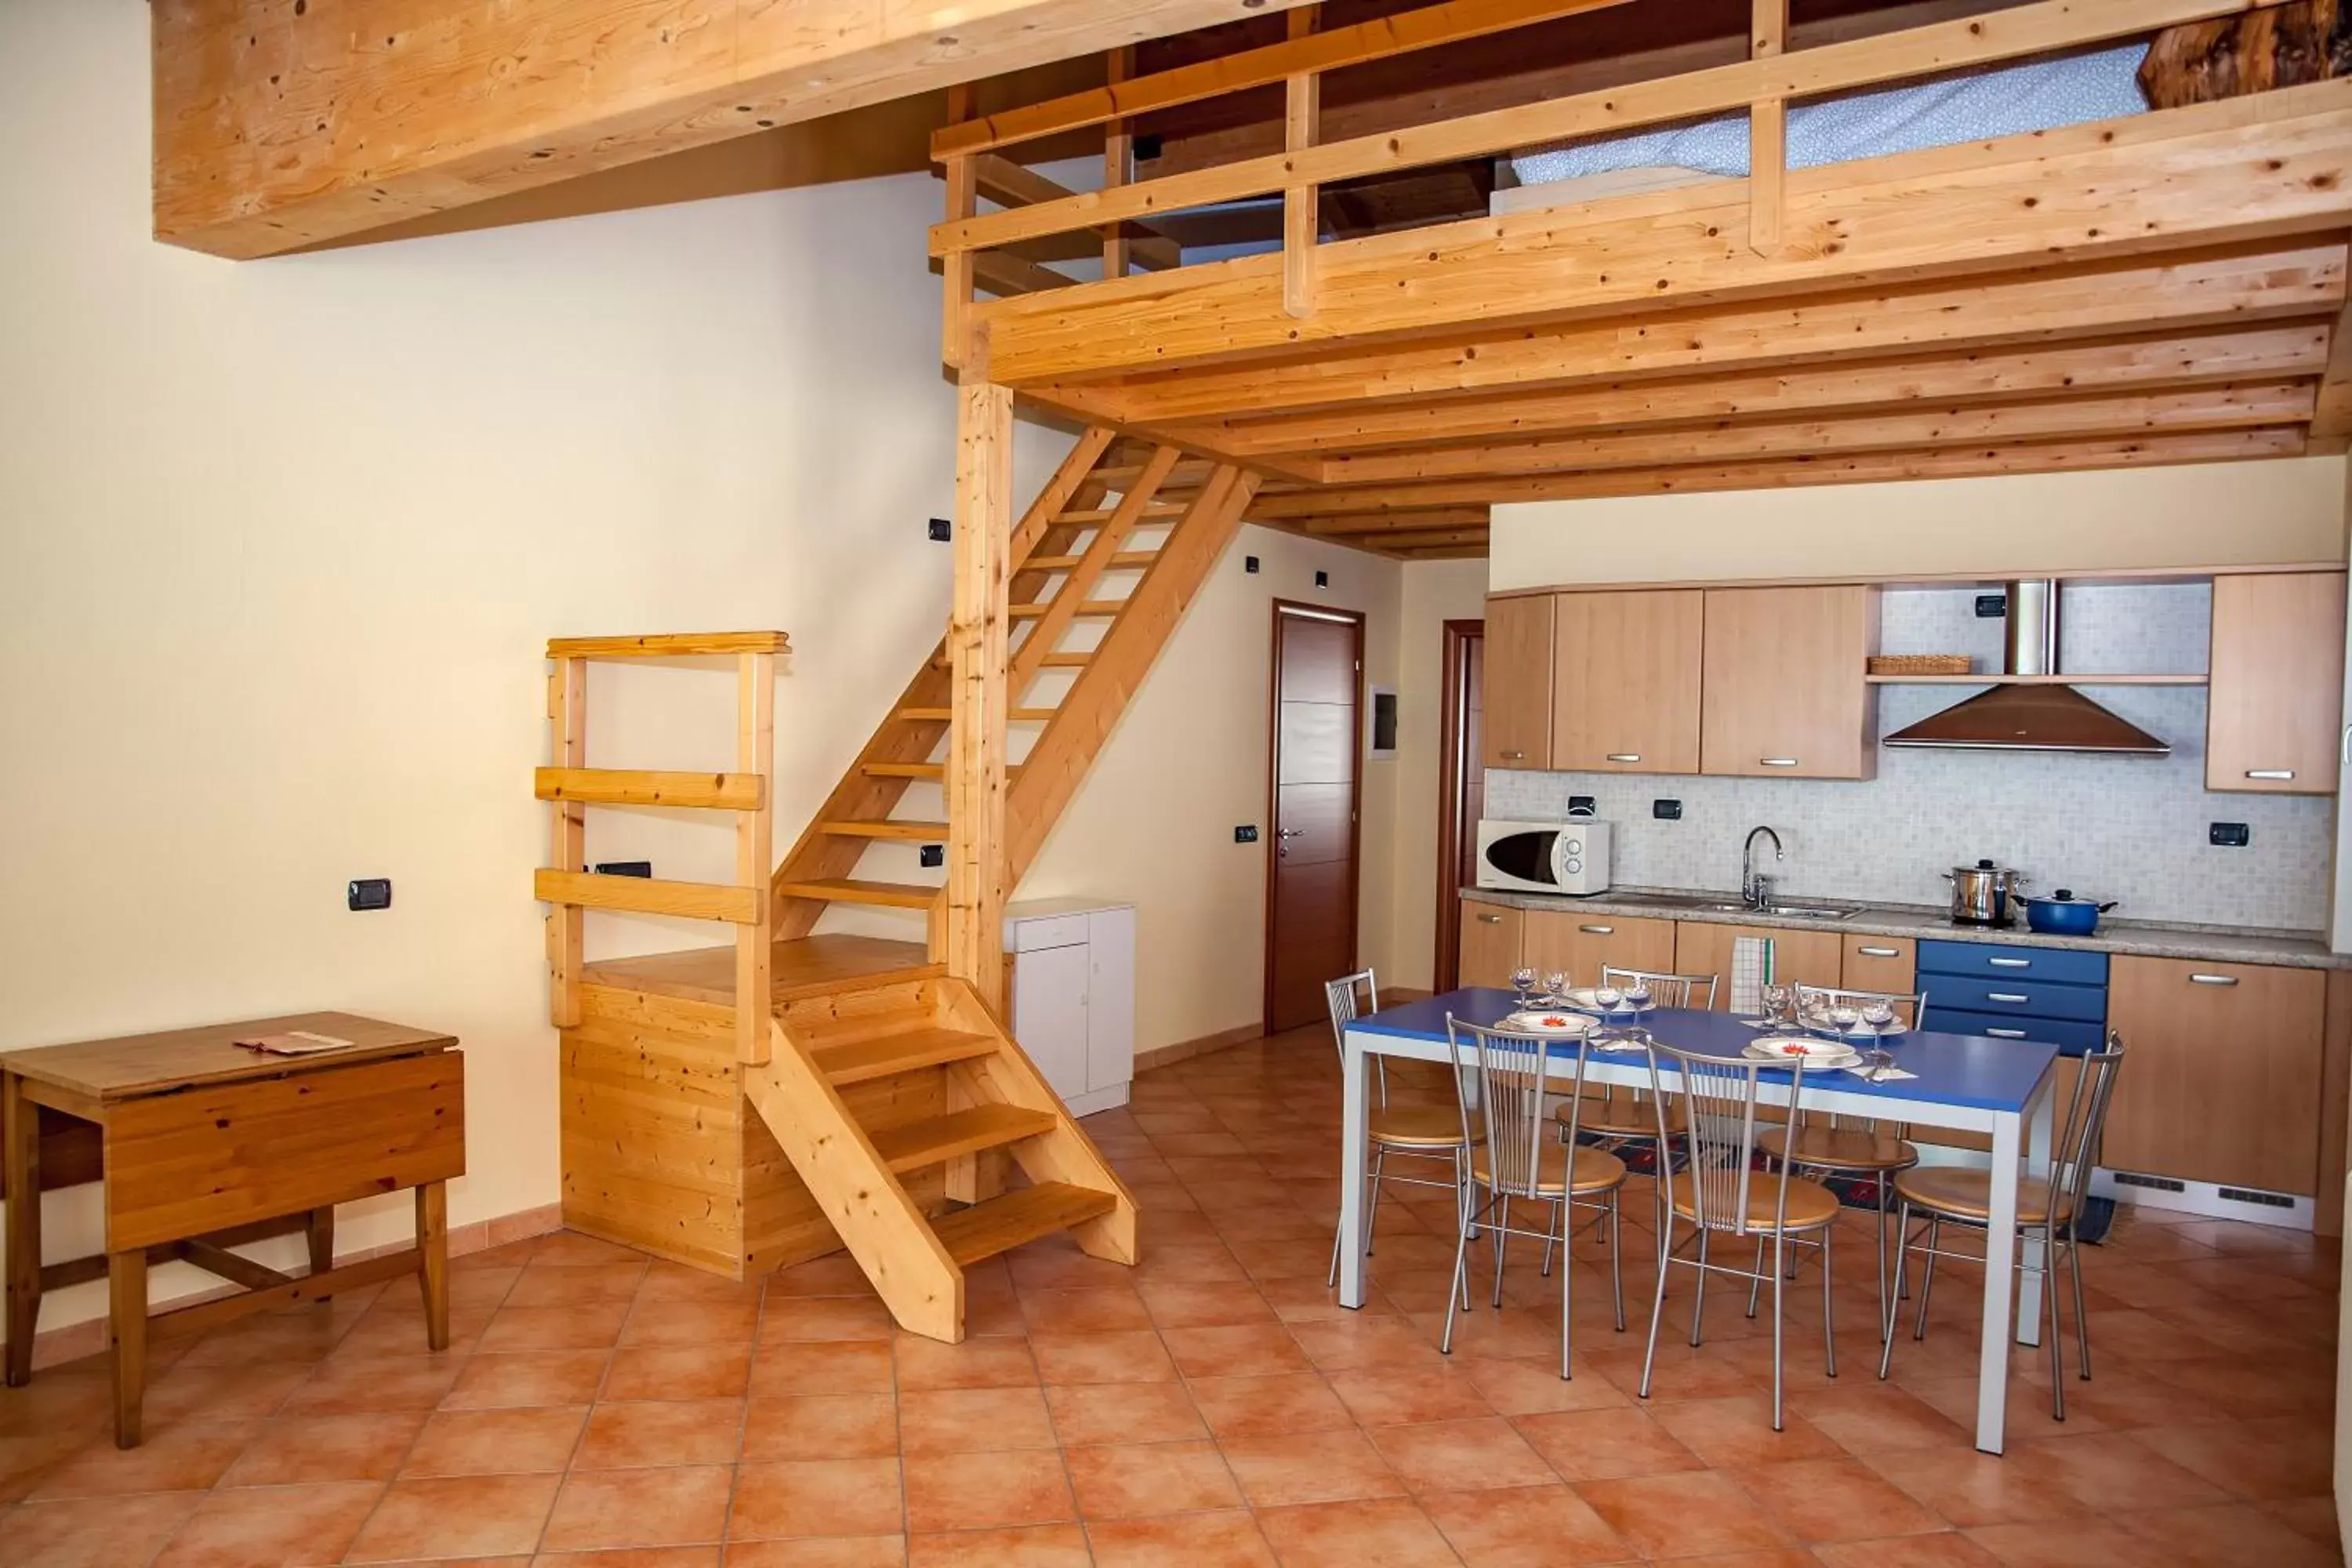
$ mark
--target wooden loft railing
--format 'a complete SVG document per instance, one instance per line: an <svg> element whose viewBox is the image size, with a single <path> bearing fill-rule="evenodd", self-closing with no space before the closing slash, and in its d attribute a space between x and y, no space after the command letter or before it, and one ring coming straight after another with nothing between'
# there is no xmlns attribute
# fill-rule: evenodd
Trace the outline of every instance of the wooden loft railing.
<svg viewBox="0 0 2352 1568"><path fill-rule="evenodd" d="M536 771L535 796L552 804L551 865L536 873L535 896L551 906L547 928L552 1023L564 1029L580 1026L584 910L590 909L724 921L736 927L736 1035L739 1059L754 1066L769 1060L773 927L768 880L772 865L773 707L776 657L789 648L782 631L551 639L548 709L553 764ZM720 773L599 769L585 766L587 667L595 660L732 658L737 676L737 771ZM585 808L591 805L680 807L730 812L735 817L736 881L730 885L593 875L585 869Z"/></svg>

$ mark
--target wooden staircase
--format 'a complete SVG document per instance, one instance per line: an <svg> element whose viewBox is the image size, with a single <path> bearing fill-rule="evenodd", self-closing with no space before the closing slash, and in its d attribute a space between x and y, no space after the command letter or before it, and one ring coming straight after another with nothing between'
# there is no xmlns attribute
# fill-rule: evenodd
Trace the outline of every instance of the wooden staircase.
<svg viewBox="0 0 2352 1568"><path fill-rule="evenodd" d="M1234 535L1258 480L1240 468L1184 457L1177 448L1122 443L1108 429L1089 428L1013 532L1009 719L1015 736L1008 775L1006 886L1016 885L1208 573ZM933 649L773 877L773 926L780 940L807 935L831 903L929 911L942 897L939 884L858 876L861 863L877 845L944 843L949 827L939 816L896 816L911 784L942 780L941 752L951 719L945 641Z"/></svg>
<svg viewBox="0 0 2352 1568"><path fill-rule="evenodd" d="M867 977L824 994L785 1001L775 1012L768 1062L741 1068L743 1090L837 1234L904 1328L952 1343L964 1336L964 1270L974 1263L1064 1229L1090 1255L1128 1263L1137 1260L1134 1200L1024 1054L961 981L926 973ZM946 1194L929 1213L909 1189L909 1180L937 1169L941 1177L919 1185Z"/></svg>

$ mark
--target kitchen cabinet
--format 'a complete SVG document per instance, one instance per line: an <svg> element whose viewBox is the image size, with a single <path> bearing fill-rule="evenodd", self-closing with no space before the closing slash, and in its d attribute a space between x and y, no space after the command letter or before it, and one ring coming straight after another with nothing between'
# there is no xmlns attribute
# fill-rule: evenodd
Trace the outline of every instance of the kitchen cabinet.
<svg viewBox="0 0 2352 1568"><path fill-rule="evenodd" d="M1512 972L1519 966L1526 910L1465 899L1460 925L1459 983L1464 986L1508 987Z"/></svg>
<svg viewBox="0 0 2352 1568"><path fill-rule="evenodd" d="M1013 956L1009 1009L1013 1034L1074 1115L1083 1116L1128 1103L1133 1074L1135 911L1131 906L1101 906L1071 900L1040 900L1006 906L1004 949Z"/></svg>
<svg viewBox="0 0 2352 1568"><path fill-rule="evenodd" d="M1840 985L1843 988L1898 994L1916 994L1916 943L1912 939L1853 934L1842 941Z"/></svg>
<svg viewBox="0 0 2352 1568"><path fill-rule="evenodd" d="M2326 795L2336 791L2343 706L2347 577L2340 572L2225 574L2214 578L2209 687L2206 787L2210 790Z"/></svg>
<svg viewBox="0 0 2352 1568"><path fill-rule="evenodd" d="M1719 978L1716 999L1717 1010L1730 1009L1733 943L1738 937L1748 936L1770 939L1774 943L1774 973L1779 982L1837 987L1843 971L1841 933L1825 931L1795 931L1779 928L1686 921L1676 923L1675 971L1685 974L1717 974Z"/></svg>
<svg viewBox="0 0 2352 1568"><path fill-rule="evenodd" d="M2315 1194L2318 1180L2326 972L2315 970L2116 955L2108 982L2108 1022L2121 1036L2126 1051L2109 1105L2101 1163L2113 1169L2304 1195Z"/></svg>
<svg viewBox="0 0 2352 1568"><path fill-rule="evenodd" d="M1490 597L1486 604L1483 660L1483 764L1494 768L1541 770L1550 767L1553 700L1555 595Z"/></svg>
<svg viewBox="0 0 2352 1568"><path fill-rule="evenodd" d="M1522 962L1538 971L1539 979L1558 971L1567 973L1576 985L1598 985L1602 965L1654 972L1674 972L1675 954L1675 923L1669 921L1544 910L1526 911L1521 949Z"/></svg>
<svg viewBox="0 0 2352 1568"><path fill-rule="evenodd" d="M1554 770L1686 774L1698 773L1705 595L1699 590L1570 592L1555 596L1549 763Z"/></svg>
<svg viewBox="0 0 2352 1568"><path fill-rule="evenodd" d="M1868 585L1708 589L1705 592L1700 772L1707 774L1864 779L1875 776L1875 689L1865 681L1867 658L1878 647L1877 588Z"/></svg>

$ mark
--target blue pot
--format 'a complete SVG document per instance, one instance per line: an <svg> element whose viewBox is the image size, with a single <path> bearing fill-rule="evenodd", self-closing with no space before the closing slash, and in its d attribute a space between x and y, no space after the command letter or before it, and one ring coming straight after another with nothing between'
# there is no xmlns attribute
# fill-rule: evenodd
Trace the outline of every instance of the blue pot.
<svg viewBox="0 0 2352 1568"><path fill-rule="evenodd" d="M2074 897L2070 889L2061 889L2052 897L2028 897L2024 899L2029 927L2032 931L2044 934L2081 937L2095 934L2101 913L2115 907L2114 901L2104 903Z"/></svg>

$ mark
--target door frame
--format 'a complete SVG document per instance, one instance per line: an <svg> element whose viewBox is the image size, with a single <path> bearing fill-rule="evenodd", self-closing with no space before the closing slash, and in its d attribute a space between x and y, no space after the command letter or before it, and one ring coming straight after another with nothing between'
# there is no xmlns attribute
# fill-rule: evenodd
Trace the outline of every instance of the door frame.
<svg viewBox="0 0 2352 1568"><path fill-rule="evenodd" d="M1349 970L1353 970L1360 957L1361 806L1363 781L1366 614L1361 612L1319 604L1275 597L1271 602L1270 651L1267 720L1268 732L1265 809L1262 1011L1261 1028L1271 1034L1275 1017L1275 942L1279 852L1278 780L1281 756L1281 687L1283 644L1286 615L1352 626L1355 644L1354 721L1349 729L1352 752L1348 908Z"/></svg>
<svg viewBox="0 0 2352 1568"><path fill-rule="evenodd" d="M1441 994L1458 986L1461 904L1456 879L1462 847L1462 812L1470 769L1480 765L1479 759L1467 755L1466 696L1469 643L1478 642L1483 658L1484 619L1449 619L1443 623L1442 685L1442 723L1439 753L1439 814L1433 990Z"/></svg>

